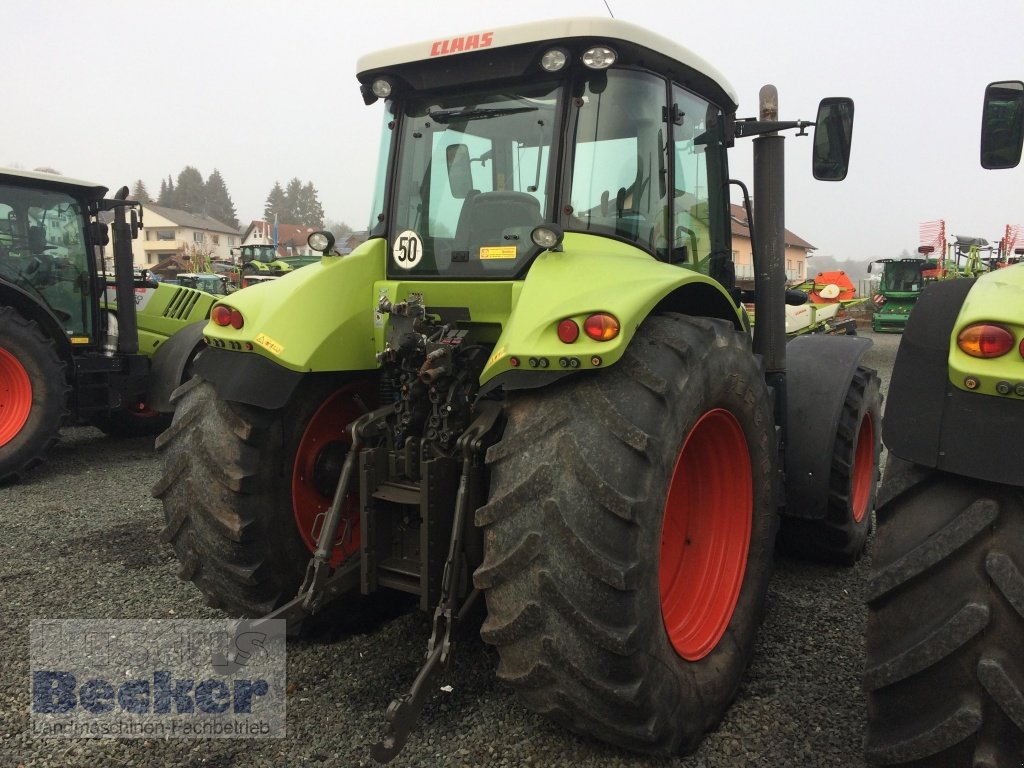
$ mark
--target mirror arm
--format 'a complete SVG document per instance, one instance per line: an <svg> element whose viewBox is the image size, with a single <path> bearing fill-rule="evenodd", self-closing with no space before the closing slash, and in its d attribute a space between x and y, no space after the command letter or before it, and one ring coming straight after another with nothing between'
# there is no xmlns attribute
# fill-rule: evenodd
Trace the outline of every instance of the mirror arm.
<svg viewBox="0 0 1024 768"><path fill-rule="evenodd" d="M734 130L736 138L766 134L783 130L798 129L798 136L807 135L806 129L817 124L812 121L762 121L751 119L747 119L740 121L736 121Z"/></svg>

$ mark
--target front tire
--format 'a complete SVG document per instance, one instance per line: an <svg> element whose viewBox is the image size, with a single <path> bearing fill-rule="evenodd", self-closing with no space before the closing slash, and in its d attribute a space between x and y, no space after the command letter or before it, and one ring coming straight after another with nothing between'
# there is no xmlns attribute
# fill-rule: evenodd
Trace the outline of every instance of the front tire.
<svg viewBox="0 0 1024 768"><path fill-rule="evenodd" d="M163 501L166 525L162 539L172 544L180 564L179 576L196 584L210 604L233 616L262 616L296 595L315 545L317 525L330 502L348 440L344 427L364 411L364 401L372 404L365 386L343 386L333 379L307 377L282 409L269 410L219 399L212 384L197 376L177 389L171 399L177 404L171 427L156 440L157 451L163 454L163 476L152 492ZM351 525L334 551L333 566L358 552L358 528ZM358 501L353 493L346 502L346 511L358 524Z"/></svg>
<svg viewBox="0 0 1024 768"><path fill-rule="evenodd" d="M42 462L47 451L57 442L61 425L65 417L68 392L64 363L58 355L53 340L46 336L37 324L10 307L0 307L0 327L3 331L0 341L0 484L16 480L21 474Z"/></svg>
<svg viewBox="0 0 1024 768"><path fill-rule="evenodd" d="M489 615L480 633L500 654L498 677L512 684L525 704L574 730L636 751L667 755L691 751L719 721L736 693L764 613L777 521L773 500L775 457L774 427L767 389L746 337L726 322L669 315L648 318L617 366L590 376L576 376L544 390L509 395L504 439L487 454L492 474L490 502L477 512L477 523L485 528L485 558L473 580L485 593Z"/></svg>
<svg viewBox="0 0 1024 768"><path fill-rule="evenodd" d="M1024 751L1024 665L1021 660L1024 614L1024 489L979 481L915 465L890 455L885 471L870 581L867 588L868 614L864 686L868 695L867 758L875 764L957 767L1019 765Z"/></svg>

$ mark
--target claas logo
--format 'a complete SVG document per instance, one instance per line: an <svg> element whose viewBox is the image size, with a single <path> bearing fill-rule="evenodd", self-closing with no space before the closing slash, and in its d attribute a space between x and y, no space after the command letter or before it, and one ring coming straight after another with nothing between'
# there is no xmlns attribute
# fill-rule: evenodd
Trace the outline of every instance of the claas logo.
<svg viewBox="0 0 1024 768"><path fill-rule="evenodd" d="M431 48L431 57L490 47L493 40L493 32L487 32L480 34L474 34L454 38L434 41Z"/></svg>

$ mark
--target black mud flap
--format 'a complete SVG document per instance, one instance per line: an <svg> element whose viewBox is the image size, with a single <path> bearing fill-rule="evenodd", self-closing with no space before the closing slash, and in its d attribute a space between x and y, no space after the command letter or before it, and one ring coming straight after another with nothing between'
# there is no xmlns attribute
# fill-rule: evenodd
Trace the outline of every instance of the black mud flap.
<svg viewBox="0 0 1024 768"><path fill-rule="evenodd" d="M203 347L203 330L208 321L204 320L186 326L167 339L157 350L154 356L147 389L146 402L149 407L161 412L169 412L173 411L170 401L171 394L183 381L187 367L194 357Z"/></svg>
<svg viewBox="0 0 1024 768"><path fill-rule="evenodd" d="M195 361L194 372L213 384L219 398L275 410L284 407L305 374L287 369L257 354L222 350L209 345Z"/></svg>
<svg viewBox="0 0 1024 768"><path fill-rule="evenodd" d="M786 503L784 515L807 519L821 519L826 513L834 443L843 406L854 375L862 357L874 342L867 338L846 336L806 335L795 338L787 344L787 438L785 452L786 486Z"/></svg>

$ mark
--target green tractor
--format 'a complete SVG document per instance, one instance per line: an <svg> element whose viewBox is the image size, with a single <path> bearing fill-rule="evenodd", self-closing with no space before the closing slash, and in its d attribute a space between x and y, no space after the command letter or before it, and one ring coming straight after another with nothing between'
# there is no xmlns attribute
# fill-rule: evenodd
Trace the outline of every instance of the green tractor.
<svg viewBox="0 0 1024 768"><path fill-rule="evenodd" d="M736 93L713 67L675 42L615 19L569 19L474 33L373 54L360 60L358 77L366 104L383 101L383 137L370 240L339 257L328 232L309 236L322 261L275 282L240 291L214 307L194 378L176 391L174 423L158 440L165 472L153 491L164 503L166 530L186 577L227 614L298 622L336 596L409 593L434 617L425 662L411 688L388 708L384 737L371 752L381 762L396 756L453 655L453 629L483 597L482 638L498 649L498 675L533 709L578 732L641 752L672 755L693 750L735 698L762 620L779 525L788 548L826 561L853 562L863 550L873 509L880 442L879 378L860 362L870 342L856 337L785 337L783 130L811 128L806 121L779 121L775 88L762 88L760 117L738 120ZM813 146L815 176L836 181L846 176L853 116L851 100L832 97L820 104ZM751 292L735 287L730 231L729 185L742 189L755 230L759 285ZM754 137L754 211L743 184L728 178L729 147ZM752 339L743 301L754 301L758 320Z"/></svg>
<svg viewBox="0 0 1024 768"><path fill-rule="evenodd" d="M868 697L867 757L873 764L917 766L1019 766L1024 755L1024 473L1019 440L1024 430L1024 265L1017 264L974 278L938 282L925 289L907 326L893 370L883 434L889 453L882 486L868 597L865 686ZM1024 139L1024 82L993 82L985 93L980 161L985 168L1011 168L1018 164Z"/></svg>
<svg viewBox="0 0 1024 768"><path fill-rule="evenodd" d="M293 267L278 257L276 246L270 244L241 245L237 250L240 265L240 272L241 276L252 275L279 276L291 271Z"/></svg>
<svg viewBox="0 0 1024 768"><path fill-rule="evenodd" d="M275 246L271 244L252 244L238 247L232 251L237 251L241 266L240 273L242 277L249 276L264 276L279 277L301 267L318 262L320 257L299 256L291 257L280 257Z"/></svg>
<svg viewBox="0 0 1024 768"><path fill-rule="evenodd" d="M127 187L113 199L105 199L106 187L51 174L0 169L0 483L12 480L42 460L47 450L57 441L63 423L89 423L115 434L151 434L168 425L169 394L188 374L188 362L202 343L201 331L215 299L202 292L138 280L133 276L131 242L141 226L136 203L126 200ZM100 218L113 211L114 275L106 274L101 249L109 241L110 227Z"/></svg>

